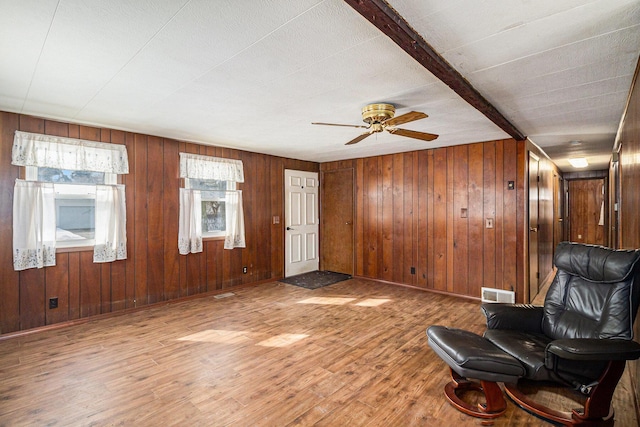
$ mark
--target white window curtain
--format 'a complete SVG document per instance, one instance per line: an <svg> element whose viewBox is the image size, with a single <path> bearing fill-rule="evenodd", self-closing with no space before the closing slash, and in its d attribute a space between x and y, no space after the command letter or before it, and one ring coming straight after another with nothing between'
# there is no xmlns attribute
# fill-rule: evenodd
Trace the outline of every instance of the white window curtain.
<svg viewBox="0 0 640 427"><path fill-rule="evenodd" d="M121 145L16 131L12 151L12 165L102 172L116 174L126 174L129 170L126 146ZM54 184L34 181L16 181L14 193L14 270L55 265L56 216ZM126 211L124 186L102 186L97 186L96 204L94 262L107 262L126 258Z"/></svg>
<svg viewBox="0 0 640 427"><path fill-rule="evenodd" d="M197 253L202 252L203 248L202 240L201 209L201 194L199 190L193 190L181 188L180 193L179 224L178 241L179 253L183 255L190 253Z"/></svg>
<svg viewBox="0 0 640 427"><path fill-rule="evenodd" d="M232 249L236 247L245 247L245 237L243 213L242 200L242 191L238 190L239 191L227 191L225 199L226 208L228 212L226 219L226 230L224 244L224 249Z"/></svg>
<svg viewBox="0 0 640 427"><path fill-rule="evenodd" d="M110 262L127 258L126 241L126 214L125 187L122 185L96 185L96 215L95 219L96 225L95 231L94 262L99 263Z"/></svg>
<svg viewBox="0 0 640 427"><path fill-rule="evenodd" d="M206 179L237 182L244 182L243 162L238 160L191 154L187 153L180 153L180 177L192 179ZM201 195L199 190L188 190L192 195L188 197L181 191L180 200L179 250L181 254L202 250L201 203ZM226 211L226 225L224 249L232 249L238 247L245 247L244 218L242 204L242 191L233 191L227 190L225 199ZM185 203L191 203L191 208L184 207ZM194 201L197 196L198 204Z"/></svg>
<svg viewBox="0 0 640 427"><path fill-rule="evenodd" d="M14 138L14 143L12 151L12 164L19 166L30 166L77 170L86 170L119 174L125 174L129 172L128 157L125 145L104 143L70 138L59 137L16 131Z"/></svg>
<svg viewBox="0 0 640 427"><path fill-rule="evenodd" d="M243 163L239 160L229 159L207 156L185 153L179 153L180 157L180 178L186 178L205 179L227 181L232 181L241 183L244 182Z"/></svg>
<svg viewBox="0 0 640 427"><path fill-rule="evenodd" d="M16 180L14 188L13 213L13 255L14 270L18 271L33 268L41 268L47 266L54 266L56 262L55 256L56 244L55 190L52 183Z"/></svg>

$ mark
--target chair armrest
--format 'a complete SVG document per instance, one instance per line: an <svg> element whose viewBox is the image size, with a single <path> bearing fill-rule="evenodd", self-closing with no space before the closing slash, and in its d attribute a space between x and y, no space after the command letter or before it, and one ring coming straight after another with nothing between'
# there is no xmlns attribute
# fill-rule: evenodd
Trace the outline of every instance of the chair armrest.
<svg viewBox="0 0 640 427"><path fill-rule="evenodd" d="M516 330L537 333L542 333L542 327L543 307L526 304L487 303L482 305L481 308L486 318L487 324L487 329L499 329Z"/></svg>
<svg viewBox="0 0 640 427"><path fill-rule="evenodd" d="M562 339L553 341L547 345L546 352L564 359L586 361L625 360L634 360L640 358L640 343L630 340L598 339L589 339L582 338L578 339Z"/></svg>

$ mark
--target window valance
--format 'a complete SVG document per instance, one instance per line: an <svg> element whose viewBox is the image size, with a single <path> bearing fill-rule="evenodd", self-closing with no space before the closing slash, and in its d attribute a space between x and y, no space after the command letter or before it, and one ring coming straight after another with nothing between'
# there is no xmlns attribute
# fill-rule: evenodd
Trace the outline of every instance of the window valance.
<svg viewBox="0 0 640 427"><path fill-rule="evenodd" d="M225 181L244 182L244 176L243 165L241 160L228 159L208 156L185 153L180 153L180 178L205 179L218 180Z"/></svg>
<svg viewBox="0 0 640 427"><path fill-rule="evenodd" d="M15 133L12 154L12 165L43 167L73 170L82 170L120 174L125 174L129 172L128 158L126 149L124 145L97 142L70 138L60 137L17 131Z"/></svg>

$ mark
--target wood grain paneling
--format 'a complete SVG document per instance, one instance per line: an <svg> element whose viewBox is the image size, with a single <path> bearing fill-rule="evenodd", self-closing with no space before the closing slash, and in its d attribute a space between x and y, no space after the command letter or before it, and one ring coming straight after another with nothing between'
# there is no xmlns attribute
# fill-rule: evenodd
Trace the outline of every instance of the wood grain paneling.
<svg viewBox="0 0 640 427"><path fill-rule="evenodd" d="M506 289L517 288L519 295L524 289L522 283L518 284L516 273L524 269L523 246L515 243L525 238L516 236L518 221L522 222L525 214L524 197L518 200L515 194L525 192L524 179L516 174L524 172L525 143L506 140L381 156L321 164L321 170L329 170L344 167L354 168L356 180L355 223L355 275L364 277L479 298L482 285ZM486 229L485 218L493 218L494 228ZM508 190L508 181L514 181L515 190ZM415 267L415 274L411 274L411 267Z"/></svg>
<svg viewBox="0 0 640 427"><path fill-rule="evenodd" d="M447 202L448 190L447 192L448 161L447 150L434 150L432 155L433 161L433 170L432 174L433 180L433 204L432 219L428 222L434 229L433 233L434 263L427 263L433 270L427 273L427 277L433 276L434 280L433 285L434 289L443 291L447 291L447 277L449 270L447 266L449 242L449 223L448 219L450 215L449 206ZM427 282L424 287L428 287L431 285ZM428 182L426 187L431 187Z"/></svg>
<svg viewBox="0 0 640 427"><path fill-rule="evenodd" d="M80 318L81 313L80 294L80 252L75 252L71 253L68 253L68 261L69 289L68 293L69 297L69 320L74 320Z"/></svg>
<svg viewBox="0 0 640 427"><path fill-rule="evenodd" d="M617 141L620 150L618 168L620 186L619 191L619 228L617 232L617 238L620 248L627 249L640 248L640 193L638 189L640 185L640 88L638 80L638 75L640 71L640 60L637 66L622 123L617 137ZM640 401L640 360L629 362L629 367L636 398L636 402ZM634 330L635 340L640 342L640 322L636 319ZM636 411L640 417L640 408L636 407ZM615 198L610 199L615 203Z"/></svg>
<svg viewBox="0 0 640 427"><path fill-rule="evenodd" d="M148 195L147 191L148 187L147 184L148 176L146 172L148 167L147 136L136 134L134 137L134 151L128 155L135 165L136 173L134 177L133 189L134 193L131 201L127 205L127 209L134 208L133 228L127 222L127 236L133 237L133 251L127 254L134 259L134 295L133 306L143 305L147 305L147 275L148 255L147 251L148 231L148 208L147 201Z"/></svg>
<svg viewBox="0 0 640 427"><path fill-rule="evenodd" d="M146 239L147 260L164 260L164 249L165 245L163 229L164 219L164 208L163 204L164 194L163 178L164 174L164 144L161 138L149 136L147 140L147 165L146 172L147 178L146 183L147 187L146 192L147 196L146 205L146 218L147 222ZM164 270L155 262L147 263L147 303L154 303L165 300L164 290L165 286ZM171 196L175 197L175 192L170 192ZM179 217L172 218L177 222Z"/></svg>
<svg viewBox="0 0 640 427"><path fill-rule="evenodd" d="M128 150L130 173L119 177L126 189L127 211L127 260L104 264L94 264L92 251L58 253L56 266L19 272L13 270L11 245L0 245L0 333L7 333L101 314L202 293L283 277L283 257L284 239L281 225L284 221L283 178L284 168L319 172L318 163L276 157L225 148L204 146L152 136L53 121L24 115L0 112L0 233L9 239L12 234L12 208L14 180L19 177L20 168L11 165L11 150L15 130L79 138L110 143L124 144ZM180 256L177 249L178 194L181 183L178 175L179 151L196 153L243 160L247 181L238 187L243 190L247 248L224 251L222 239L205 239L203 253ZM58 297L59 308L48 309L48 299ZM281 218L280 224L272 224L273 215ZM242 274L242 266L248 266L248 274Z"/></svg>
<svg viewBox="0 0 640 427"><path fill-rule="evenodd" d="M56 258L56 267L45 268L45 280L47 284L45 297L46 305L46 324L52 324L69 320L69 312L70 304L69 293L70 289L69 280L69 253L59 253ZM58 307L50 310L48 302L50 298L58 298Z"/></svg>
<svg viewBox="0 0 640 427"><path fill-rule="evenodd" d="M101 264L97 264L93 263L93 251L84 251L79 253L80 263L80 315L82 318L94 316L102 313L102 308L101 299L103 295L101 279ZM42 285L47 285L43 280Z"/></svg>
<svg viewBox="0 0 640 427"><path fill-rule="evenodd" d="M482 189L484 221L491 220L493 223L493 228L485 228L482 235L483 241L483 247L496 248L494 251L483 251L482 287L493 287L496 282L496 264L498 257L498 249L496 246L496 233L497 193L496 188L497 178L497 166L496 161L497 157L496 146L496 142L488 142L483 145L483 178Z"/></svg>
<svg viewBox="0 0 640 427"><path fill-rule="evenodd" d="M476 251L472 249L480 245L484 246L485 217L484 204L484 144L474 144L469 146L468 201L468 244L470 249L468 255L468 288L467 293L475 297L480 297L480 290L483 285L484 267L485 262L484 257L484 251ZM487 189L487 193L491 193L491 189Z"/></svg>
<svg viewBox="0 0 640 427"><path fill-rule="evenodd" d="M0 245L0 299L0 333L15 331L20 328L20 305L19 282L19 273L13 270L13 253L12 248L7 242L13 238L13 189L15 180L19 175L19 168L11 164L12 144L0 143L0 228L5 244ZM2 141L12 141L15 129L19 128L19 118L17 114L4 113L0 115L0 137Z"/></svg>
<svg viewBox="0 0 640 427"><path fill-rule="evenodd" d="M433 190L424 184L432 180L432 168L428 167L433 160L433 156L428 156L429 152L425 150L418 152L417 167L417 173L418 185L416 189L417 193L417 206L415 210L417 218L417 236L424 236L417 239L417 249L418 253L426 254L426 256L418 257L416 261L418 275L416 285L422 287L426 287L426 283L433 281L432 277L428 278L427 275L431 270L430 263L433 259L433 228L430 224L430 221L433 216ZM424 215L420 215L419 212L424 212Z"/></svg>
<svg viewBox="0 0 640 427"><path fill-rule="evenodd" d="M125 186L125 193L127 209L127 259L124 261L125 265L125 308L135 307L135 267L136 261L134 252L136 247L135 244L135 201L136 197L135 184L135 180L137 168L134 160L136 151L135 134L127 133L124 136L124 143L127 149L129 161L129 173L120 177L121 181ZM122 142L120 138L117 141Z"/></svg>

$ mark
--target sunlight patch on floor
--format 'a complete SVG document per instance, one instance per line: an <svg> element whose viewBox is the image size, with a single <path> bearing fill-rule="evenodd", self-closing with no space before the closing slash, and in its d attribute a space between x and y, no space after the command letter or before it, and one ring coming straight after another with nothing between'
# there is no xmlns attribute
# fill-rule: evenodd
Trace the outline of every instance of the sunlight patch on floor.
<svg viewBox="0 0 640 427"><path fill-rule="evenodd" d="M344 305L351 302L356 300L356 298L332 297L313 297L303 300L297 302L300 304L311 304L332 305Z"/></svg>
<svg viewBox="0 0 640 427"><path fill-rule="evenodd" d="M284 333L286 334L281 334L260 342L255 345L269 347L285 347L291 345L308 337L310 335L304 334L292 334Z"/></svg>
<svg viewBox="0 0 640 427"><path fill-rule="evenodd" d="M178 341L210 342L215 343L220 343L235 344L250 340L250 338L246 336L249 333L245 331L217 330L210 329L195 333L178 339Z"/></svg>
<svg viewBox="0 0 640 427"><path fill-rule="evenodd" d="M392 301L391 299L370 298L359 302L355 304L356 306L371 307L376 307L386 303Z"/></svg>
<svg viewBox="0 0 640 427"><path fill-rule="evenodd" d="M344 305L352 303L356 306L365 307L377 307L389 302L393 299L385 298L369 298L353 303L358 300L357 298L343 297L311 297L297 302L300 304L308 304L331 305Z"/></svg>

